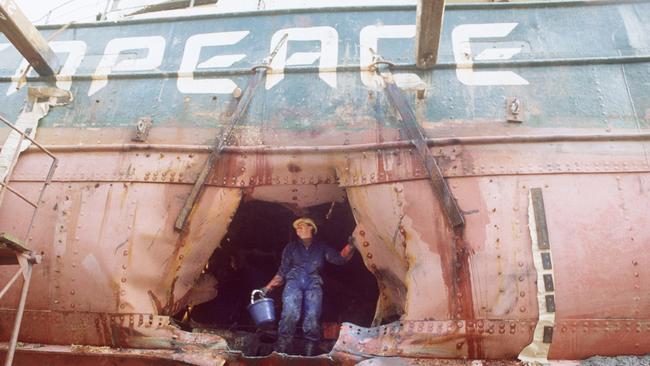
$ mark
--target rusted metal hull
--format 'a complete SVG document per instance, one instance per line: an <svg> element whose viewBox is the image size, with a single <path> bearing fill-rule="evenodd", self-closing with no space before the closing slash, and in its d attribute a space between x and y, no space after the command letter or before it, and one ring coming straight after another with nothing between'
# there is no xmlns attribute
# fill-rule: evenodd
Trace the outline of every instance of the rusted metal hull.
<svg viewBox="0 0 650 366"><path fill-rule="evenodd" d="M21 341L36 343L81 344L94 346L174 348L181 332L168 325L168 317L187 305L192 287L241 200L256 198L306 206L339 199L344 186L358 226L355 231L366 266L376 276L381 290L374 322L399 316L399 322L368 329L345 326L331 356L344 355L360 360L372 357L514 359L531 340L538 317L537 290L530 229L528 190L538 186L543 192L555 274L556 329L549 353L553 359L581 359L592 355L645 354L650 347L649 298L641 288L648 277L644 247L650 236L644 225L650 179L641 149L647 143L623 140L616 142L580 142L450 145L433 149L468 222L463 237L455 238L434 198L422 166L409 147L362 149L324 154L314 151L229 151L218 164L185 235L173 231L173 222L208 151L185 152L168 149L97 151L89 161L86 152L67 149L57 152L61 162L46 196L29 245L45 254L43 264L34 272L33 295L29 300ZM26 193L37 188L38 167L46 168L45 157L35 151L24 154L14 173L14 184ZM2 230L20 228L20 203L9 199L0 212ZM2 337L7 338L14 312L7 310L0 314ZM10 293L4 307L10 309L18 293ZM565 153L588 146L592 154ZM612 345L612 336L627 340ZM457 239L457 254L449 250ZM615 153L601 154L599 147ZM505 153L508 159L494 159Z"/></svg>
<svg viewBox="0 0 650 366"><path fill-rule="evenodd" d="M55 108L40 124L37 139L58 157L60 163L40 203L41 207L26 244L45 258L34 270L20 341L32 344L18 349L17 360L28 364L38 361L96 363L99 358L135 364L305 364L306 360L275 356L251 360L231 351L221 336L182 331L169 318L193 303L194 290L242 200L272 201L296 209L347 199L357 225L354 231L365 266L376 277L380 292L371 328L345 324L329 356L309 360L316 364L464 364L471 359L510 363L534 346L546 360L578 360L592 355L650 354L650 263L647 209L650 205L650 114L648 79L647 1L588 3L576 1L566 4L453 7L441 38L442 60L455 60L428 71L413 71L399 46L382 54L399 62L394 76L402 92L416 90L399 105L413 109L411 121L424 131L417 150L403 134L398 116L366 61L368 44L412 37L402 24L413 9L383 7L360 15L352 11L322 11L339 20L340 31L348 36L339 46L337 31L318 24L332 19L308 12L266 13L254 19L275 32L275 24L306 27L288 30L290 43L320 40L321 53L279 51L287 65L271 64L264 89L253 98L248 113L220 154L181 232L174 231L174 223L237 102L237 85L246 85L252 56L236 69L218 69L224 55L200 63L218 68L203 74L182 68L201 56L201 47L223 47L260 40L237 29L242 23L238 16L173 20L173 27L156 20L157 31L186 42L185 50L170 47L171 56L163 61L166 38L148 35L147 22L71 27L68 41L107 37L104 29L141 35L108 41L101 61L84 61L71 89L77 99L69 107ZM12 186L32 199L37 195L51 160L33 148L21 155L11 177ZM464 229L451 228L421 156L433 158L462 214ZM0 230L25 236L32 210L9 194L0 207ZM556 21L555 12L573 20L595 19L616 25L616 37L601 28L584 43L556 38L575 29ZM0 340L8 340L19 292L12 290L0 301ZM470 38L481 38L476 29L505 40L481 44L482 53L473 56ZM474 23L487 14L491 18L525 16L526 23ZM151 132L134 131L136 119L153 115ZM326 64L284 71L309 59ZM196 25L219 26L216 33L196 33ZM2 103L23 99L13 88ZM520 60L511 60L493 49L513 55L525 51ZM129 52L132 41L150 52ZM12 269L0 269L0 280L12 277ZM74 41L70 53L87 51ZM333 58L324 48L341 47ZM119 64L119 53L135 62ZM267 55L267 50L253 48L252 55ZM170 71L176 61L183 66L177 74ZM518 98L524 104L503 105ZM396 27L382 28L386 19ZM65 79L58 87L71 88Z"/></svg>

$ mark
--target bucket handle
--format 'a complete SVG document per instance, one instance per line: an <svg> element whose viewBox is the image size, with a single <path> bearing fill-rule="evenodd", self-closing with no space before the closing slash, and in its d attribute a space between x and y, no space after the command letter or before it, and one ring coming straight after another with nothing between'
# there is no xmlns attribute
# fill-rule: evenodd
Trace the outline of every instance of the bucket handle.
<svg viewBox="0 0 650 366"><path fill-rule="evenodd" d="M256 301L254 299L256 294L260 294L260 297L265 299L264 292L258 289L256 289L252 291L250 299L251 304L252 304Z"/></svg>

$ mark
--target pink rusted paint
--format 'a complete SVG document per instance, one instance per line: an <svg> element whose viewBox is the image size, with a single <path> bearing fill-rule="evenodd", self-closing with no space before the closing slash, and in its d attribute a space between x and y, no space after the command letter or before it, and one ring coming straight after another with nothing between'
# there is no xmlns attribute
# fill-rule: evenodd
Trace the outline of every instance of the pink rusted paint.
<svg viewBox="0 0 650 366"><path fill-rule="evenodd" d="M185 232L173 232L173 222L208 152L199 145L187 152L166 149L128 150L115 146L93 152L93 160L71 148L59 151L60 165L46 194L28 245L46 258L35 270L21 340L35 343L175 349L179 338L192 345L200 341L168 324L169 317L192 302L192 290L242 200L256 199L281 203L296 209L347 198L358 223L354 233L366 266L378 280L380 291L373 327L352 332L344 326L331 356L336 363L349 364L376 356L429 359L442 358L512 359L531 341L538 315L529 215L529 189L542 188L555 273L556 326L549 356L554 359L581 359L592 355L643 354L649 349L650 298L642 289L650 274L650 257L644 249L650 238L645 222L650 176L642 142L631 140L608 142L608 155L590 141L524 142L503 145L491 144L447 145L432 149L468 222L462 235L449 229L419 161L408 146L321 152L311 149L287 151L228 150L218 164ZM22 156L12 178L13 185L29 196L36 194L47 165L46 156L30 150ZM18 199L9 195L0 209L0 229L20 235L30 211ZM0 304L6 311L0 313L0 335L7 340L18 291L11 290ZM0 269L0 278L10 278L14 269ZM209 342L226 345L219 336ZM305 141L305 147L326 141ZM613 345L611 337L627 340Z"/></svg>

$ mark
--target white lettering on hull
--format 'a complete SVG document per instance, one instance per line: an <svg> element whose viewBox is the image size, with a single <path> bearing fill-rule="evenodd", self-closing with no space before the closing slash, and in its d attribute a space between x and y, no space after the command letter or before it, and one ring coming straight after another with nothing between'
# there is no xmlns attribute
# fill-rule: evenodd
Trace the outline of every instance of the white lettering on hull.
<svg viewBox="0 0 650 366"><path fill-rule="evenodd" d="M166 41L162 36L150 36L148 37L136 37L116 38L109 41L105 49L104 54L95 72L92 76L92 81L87 95L91 96L106 86L108 82L107 76L116 71L139 71L154 70L162 64ZM119 60L119 57L124 51L145 49L149 50L147 54L144 58L130 58Z"/></svg>
<svg viewBox="0 0 650 366"><path fill-rule="evenodd" d="M272 89L285 78L286 66L311 65L318 61L319 77L332 88L337 88L337 71L339 51L339 35L335 28L328 26L286 28L279 30L271 37L270 50L274 49L280 40L287 34L287 41L280 46L277 54L271 63L266 82L266 89ZM462 84L472 86L529 85L528 81L512 71L474 71L474 61L507 61L521 52L521 48L507 47L485 49L475 56L472 52L472 39L483 38L503 38L509 35L519 23L487 23L483 24L461 24L452 30L452 46L457 78ZM228 68L247 57L246 53L226 54L216 54L204 61L198 62L205 48L210 48L235 45L249 35L249 30L196 34L189 37L186 41L178 72L177 87L180 92L186 94L230 94L238 87L231 78L197 77L196 71ZM118 72L154 71L162 64L166 48L166 40L161 36L113 38L107 43L102 57L93 75L88 95L92 96L107 85L109 75ZM361 81L366 88L377 90L382 88L383 80L370 67L375 53L382 54L379 48L381 39L412 39L415 35L415 25L367 25L359 33L359 59ZM67 58L57 78L57 86L69 91L74 76L86 53L86 43L81 40L49 42L55 53L68 53ZM396 84L403 88L422 88L425 84L416 73L394 73ZM314 52L294 52L288 56L289 44L293 42L307 42L319 41L320 49ZM13 94L28 63L22 58L20 66L16 70L6 94ZM1 43L0 52L8 48L9 44ZM143 57L140 50L147 50Z"/></svg>
<svg viewBox="0 0 650 366"><path fill-rule="evenodd" d="M476 86L515 85L529 85L528 81L512 71L482 71L478 72L473 70L474 60L481 60L485 61L489 60L500 61L509 59L522 50L518 48L498 48L488 49L482 52L473 59L470 38L484 38L505 37L516 27L518 23L489 23L487 24L466 24L455 27L452 33L452 43L454 58L457 66L456 73L458 80L465 85Z"/></svg>
<svg viewBox="0 0 650 366"><path fill-rule="evenodd" d="M371 25L363 28L360 33L360 76L363 84L371 90L378 90L383 88L383 79L373 70L368 67L372 64L374 53L381 54L381 52L378 48L378 43L379 39L407 39L415 37L415 25ZM396 84L401 87L405 87L422 82L418 75L411 73L395 73L393 76Z"/></svg>
<svg viewBox="0 0 650 366"><path fill-rule="evenodd" d="M277 31L271 38L270 52L273 51L280 40L287 34L287 41L280 46L276 55L273 59L270 65L272 70L267 74L266 85L266 90L271 89L283 79L285 66L310 65L320 58L319 65L319 77L333 88L337 88L336 70L338 59L338 33L334 28L327 26L318 26L320 27L297 28L288 28ZM320 41L320 52L295 52L287 59L288 43L292 41Z"/></svg>
<svg viewBox="0 0 650 366"><path fill-rule="evenodd" d="M61 53L67 53L68 55L60 71L56 76L56 83L57 87L66 90L70 90L72 83L72 77L76 72L82 61L86 53L86 43L78 40L72 41L55 41L48 43L51 48L59 57ZM27 60L22 59L20 65L16 70L6 94L8 96L16 92L19 87L21 77L29 64ZM0 45L0 51L2 50Z"/></svg>
<svg viewBox="0 0 650 366"><path fill-rule="evenodd" d="M237 86L230 78L223 78L198 79L194 77L194 71L200 69L223 68L231 66L235 63L245 58L247 54L217 55L212 57L204 62L198 63L202 49L208 47L224 46L236 44L248 35L250 31L236 31L232 32L223 32L192 35L186 42L183 56L179 70L179 76L177 82L177 87L180 92L189 94L198 93L206 94L210 93L219 94L228 94L233 92Z"/></svg>

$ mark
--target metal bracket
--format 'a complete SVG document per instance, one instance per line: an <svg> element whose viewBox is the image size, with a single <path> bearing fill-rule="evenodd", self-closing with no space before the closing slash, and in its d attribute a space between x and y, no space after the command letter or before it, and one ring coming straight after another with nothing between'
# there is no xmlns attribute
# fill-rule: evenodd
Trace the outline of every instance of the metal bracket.
<svg viewBox="0 0 650 366"><path fill-rule="evenodd" d="M141 142L145 142L147 138L151 128L153 124L151 117L141 117L136 123L136 135L132 139L132 141Z"/></svg>
<svg viewBox="0 0 650 366"><path fill-rule="evenodd" d="M465 223L463 215L449 187L435 158L429 149L422 130L416 119L415 114L409 105L403 93L395 83L390 70L389 63L384 61L378 64L376 72L383 77L386 92L390 103L397 111L402 121L402 126L403 130L416 148L420 159L425 167L430 178L431 185L435 195L441 203L450 225L454 228L463 228ZM382 69L380 73L380 66Z"/></svg>
<svg viewBox="0 0 650 366"><path fill-rule="evenodd" d="M508 97L506 101L506 118L508 122L515 123L522 123L524 115L524 104L519 98L515 97Z"/></svg>

